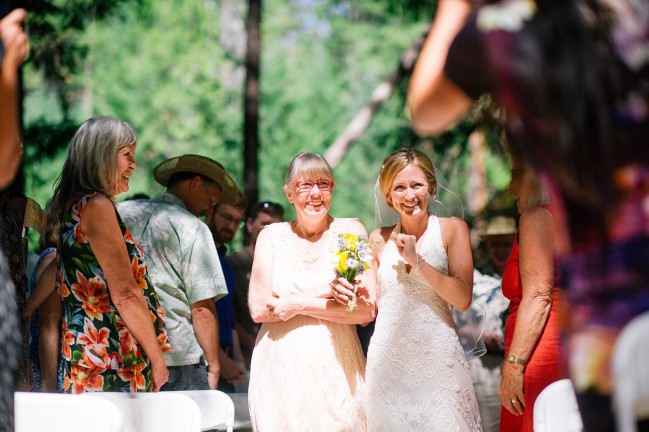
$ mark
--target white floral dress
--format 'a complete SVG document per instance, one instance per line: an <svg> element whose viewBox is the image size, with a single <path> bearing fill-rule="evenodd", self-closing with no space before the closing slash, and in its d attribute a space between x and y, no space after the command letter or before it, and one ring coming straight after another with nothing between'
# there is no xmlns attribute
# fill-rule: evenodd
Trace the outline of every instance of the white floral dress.
<svg viewBox="0 0 649 432"><path fill-rule="evenodd" d="M252 426L255 431L268 432L337 432L348 431L361 432L366 430L362 394L365 360L356 331L356 326L336 323L303 315L298 315L284 322L264 323L260 330L252 357L249 391L249 401ZM291 229L288 223L275 223L264 228L270 232L274 251L273 270L273 290L278 296L310 292L327 285L333 280L337 260L338 234L345 232L349 219L334 219L327 233L326 247L315 257L298 256L291 244Z"/></svg>

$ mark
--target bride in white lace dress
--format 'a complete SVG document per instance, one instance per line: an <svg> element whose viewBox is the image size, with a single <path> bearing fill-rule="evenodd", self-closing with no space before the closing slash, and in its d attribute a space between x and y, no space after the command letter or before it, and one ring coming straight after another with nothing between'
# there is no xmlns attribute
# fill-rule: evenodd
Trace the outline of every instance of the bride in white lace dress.
<svg viewBox="0 0 649 432"><path fill-rule="evenodd" d="M400 149L386 158L379 178L381 192L390 206L400 214L397 226L376 229L369 238L375 246L375 257L379 261L378 278L378 313L375 330L369 347L367 360L365 398L369 430L373 432L388 431L481 431L481 423L468 364L456 333L451 312L451 306L463 311L469 307L472 297L473 267L468 228L465 222L458 218L439 218L428 213L428 203L437 187L434 169L428 157L415 149Z"/></svg>
<svg viewBox="0 0 649 432"><path fill-rule="evenodd" d="M257 240L250 284L249 303L252 319L262 324L252 356L249 390L249 403L253 430L264 432L344 432L365 432L366 419L363 403L363 387L365 360L354 324L363 324L373 320L375 313L375 272L370 268L352 285L340 277L334 281L339 233L367 234L359 220L334 218L328 214L334 185L332 170L321 155L301 152L290 164L284 188L287 197L296 210L296 221L272 224L263 229ZM358 291L357 309L352 312L332 298L332 290L339 286Z"/></svg>

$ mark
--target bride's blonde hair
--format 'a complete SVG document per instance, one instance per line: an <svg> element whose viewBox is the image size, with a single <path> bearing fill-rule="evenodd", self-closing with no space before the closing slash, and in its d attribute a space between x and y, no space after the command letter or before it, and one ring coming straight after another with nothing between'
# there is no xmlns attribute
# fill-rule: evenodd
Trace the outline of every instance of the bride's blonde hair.
<svg viewBox="0 0 649 432"><path fill-rule="evenodd" d="M431 160L422 152L413 148L403 148L393 152L384 159L379 178L380 191L386 200L387 204L391 207L392 205L389 199L392 184L398 173L402 171L406 166L411 165L419 167L423 172L427 180L430 196L435 196L437 185L437 180L434 167Z"/></svg>

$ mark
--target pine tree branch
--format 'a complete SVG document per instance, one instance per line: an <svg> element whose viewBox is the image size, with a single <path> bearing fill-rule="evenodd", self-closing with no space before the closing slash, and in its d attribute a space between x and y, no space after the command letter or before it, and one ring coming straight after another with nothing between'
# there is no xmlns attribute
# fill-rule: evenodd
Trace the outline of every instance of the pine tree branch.
<svg viewBox="0 0 649 432"><path fill-rule="evenodd" d="M426 29L415 42L415 43L402 53L398 67L390 74L388 78L379 84L375 89L372 94L369 104L362 108L359 112L338 137L328 148L325 152L324 156L333 169L341 162L350 146L356 141L360 139L373 120L375 114L382 105L390 98L401 79L410 74L413 68L419 52L430 30L430 25Z"/></svg>

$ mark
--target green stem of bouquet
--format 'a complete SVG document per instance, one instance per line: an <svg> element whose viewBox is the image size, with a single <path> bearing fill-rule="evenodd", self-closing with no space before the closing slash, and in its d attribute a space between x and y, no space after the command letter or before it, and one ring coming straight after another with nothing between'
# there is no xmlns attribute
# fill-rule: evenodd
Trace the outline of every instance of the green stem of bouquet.
<svg viewBox="0 0 649 432"><path fill-rule="evenodd" d="M358 269L349 269L340 274L349 282L354 284L355 279L358 274ZM352 299L348 300L347 307L347 312L354 312L357 307L357 299L355 295Z"/></svg>

